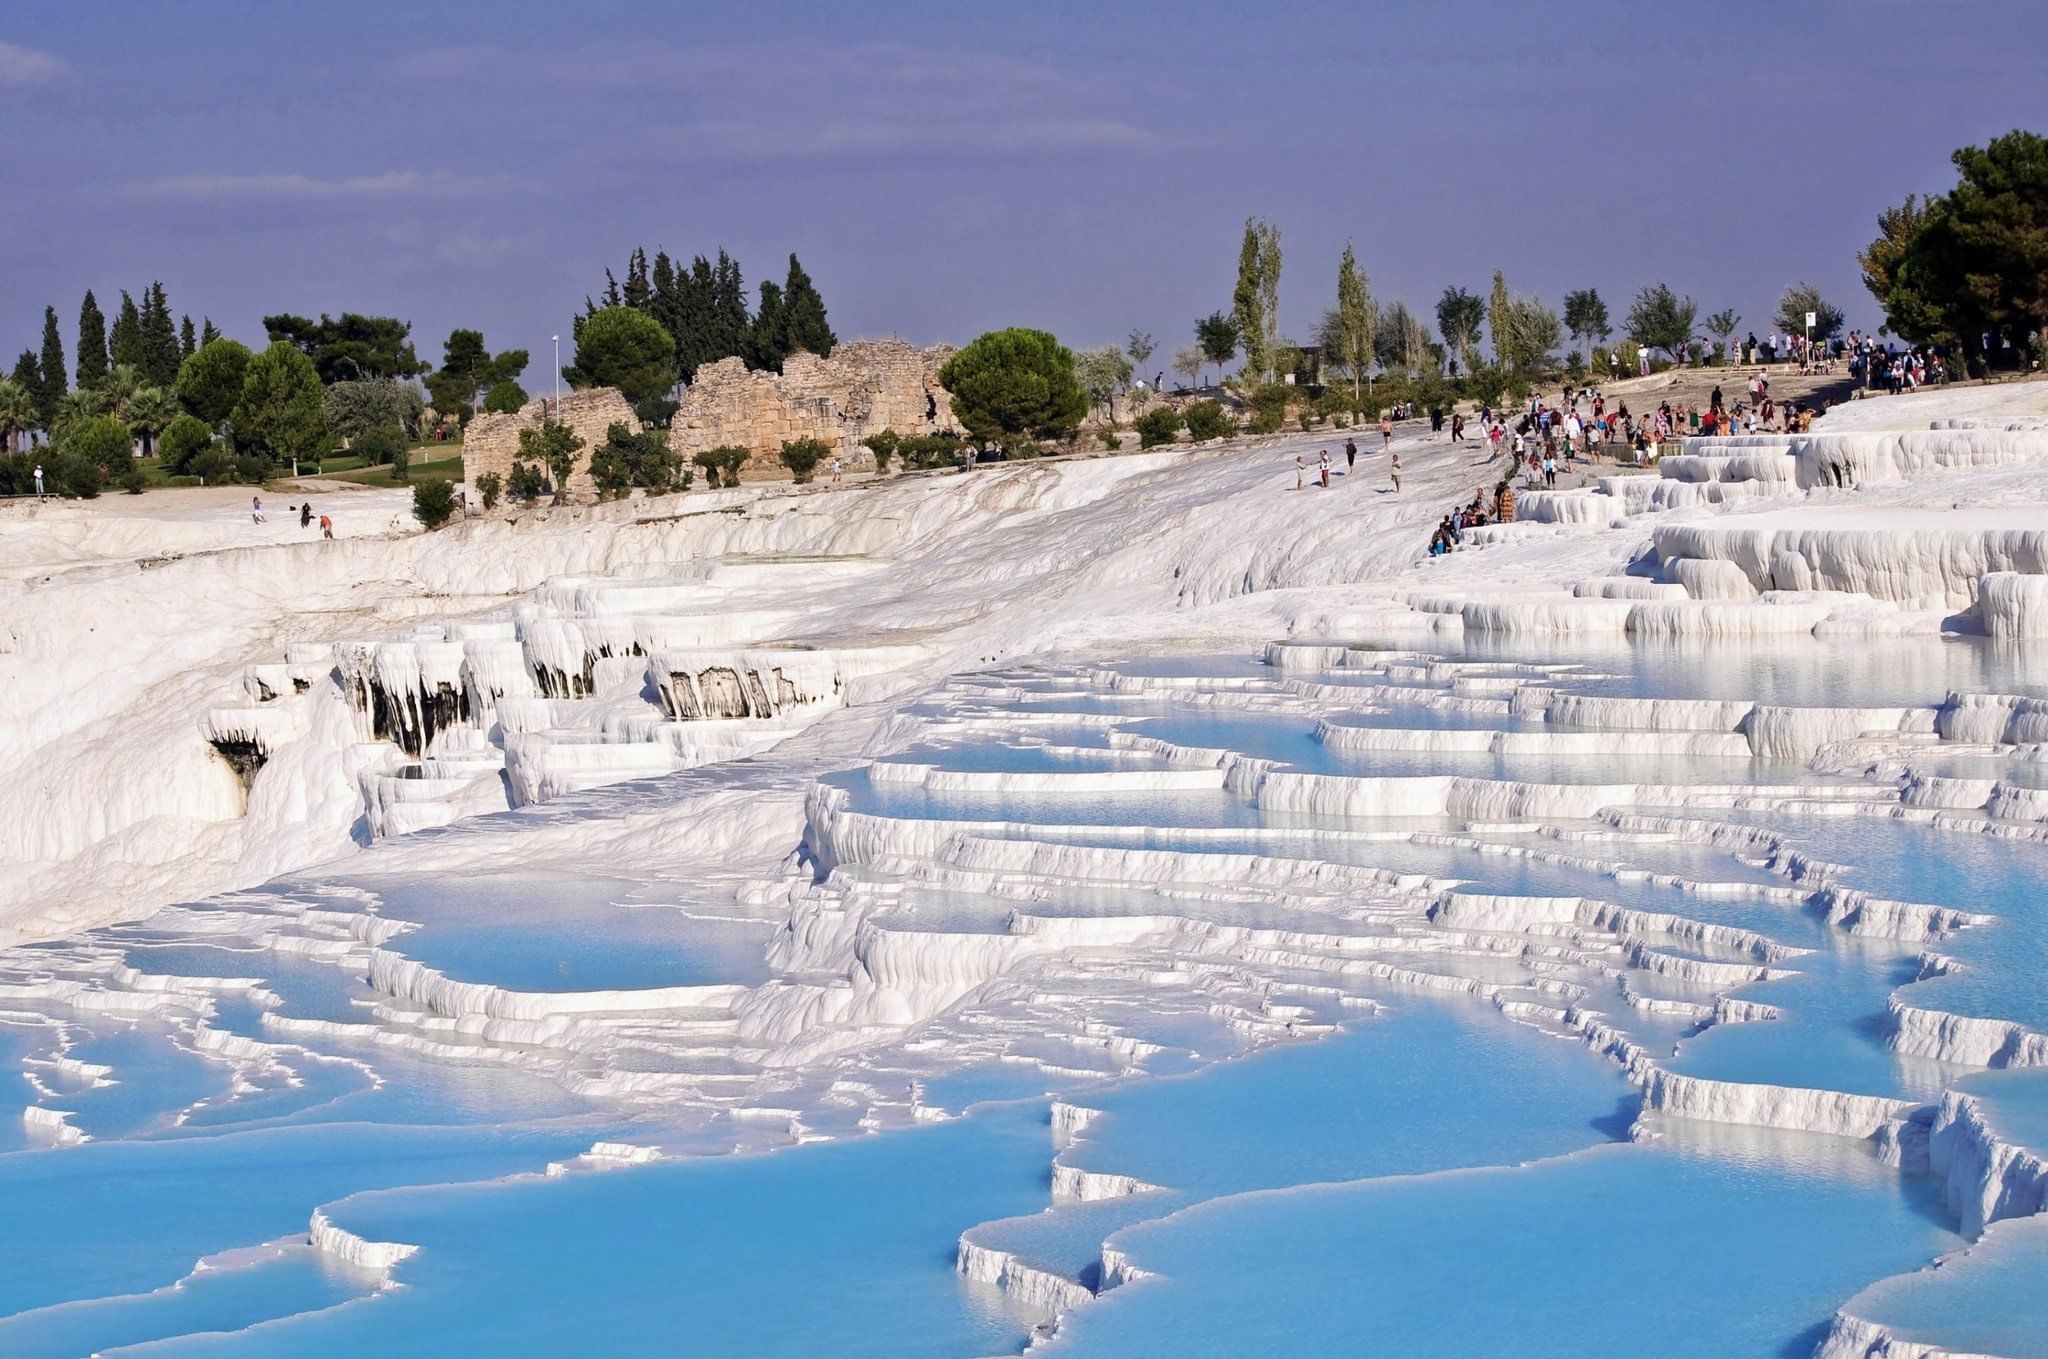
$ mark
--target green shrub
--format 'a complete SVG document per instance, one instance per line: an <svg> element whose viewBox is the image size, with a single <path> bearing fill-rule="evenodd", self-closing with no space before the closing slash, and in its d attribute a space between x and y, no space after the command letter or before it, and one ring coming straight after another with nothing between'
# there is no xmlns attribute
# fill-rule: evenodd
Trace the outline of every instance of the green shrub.
<svg viewBox="0 0 2048 1359"><path fill-rule="evenodd" d="M476 478L475 484L483 509L487 511L494 510L498 503L502 490L502 478L495 472L486 472Z"/></svg>
<svg viewBox="0 0 2048 1359"><path fill-rule="evenodd" d="M528 504L534 503L546 490L546 478L540 469L532 464L515 461L506 483L507 494L513 499Z"/></svg>
<svg viewBox="0 0 2048 1359"><path fill-rule="evenodd" d="M356 435L350 443L349 452L357 456L365 467L392 464L402 459L405 452L405 441L397 426L373 426Z"/></svg>
<svg viewBox="0 0 2048 1359"><path fill-rule="evenodd" d="M233 463L233 475L235 480L252 485L260 485L267 481L274 470L274 464L267 458L259 454L245 453L236 456Z"/></svg>
<svg viewBox="0 0 2048 1359"><path fill-rule="evenodd" d="M832 446L815 438L806 437L782 442L778 458L791 472L796 483L803 484L810 482L819 464L831 454Z"/></svg>
<svg viewBox="0 0 2048 1359"><path fill-rule="evenodd" d="M743 446L724 445L698 452L692 461L705 471L708 488L738 486L738 470L751 458L751 450Z"/></svg>
<svg viewBox="0 0 2048 1359"><path fill-rule="evenodd" d="M941 431L933 434L901 438L896 442L896 451L903 469L926 469L953 465L961 460L963 452L963 439L949 431Z"/></svg>
<svg viewBox="0 0 2048 1359"><path fill-rule="evenodd" d="M898 453L902 439L893 428L886 428L878 433L867 437L861 443L874 454L877 473L887 473L891 459Z"/></svg>
<svg viewBox="0 0 2048 1359"><path fill-rule="evenodd" d="M1103 443L1106 450L1114 452L1120 450L1122 446L1122 439L1116 433L1104 433L1103 438Z"/></svg>
<svg viewBox="0 0 2048 1359"><path fill-rule="evenodd" d="M452 481L440 478L429 478L413 485L413 516L428 530L440 529L453 517L456 505Z"/></svg>
<svg viewBox="0 0 2048 1359"><path fill-rule="evenodd" d="M668 431L660 429L646 429L636 432L623 422L613 422L608 427L605 440L591 454L589 468L593 481L602 497L615 498L638 486L654 495L675 489L682 469L668 442Z"/></svg>
<svg viewBox="0 0 2048 1359"><path fill-rule="evenodd" d="M1246 426L1248 432L1255 435L1263 435L1277 433L1284 425L1284 411L1272 409L1255 409Z"/></svg>
<svg viewBox="0 0 2048 1359"><path fill-rule="evenodd" d="M1184 422L1192 440L1199 443L1224 437L1233 431L1235 422L1219 401L1209 399L1192 403L1184 413Z"/></svg>
<svg viewBox="0 0 2048 1359"><path fill-rule="evenodd" d="M235 460L225 449L217 445L210 445L193 456L188 465L189 472L199 478L204 485L218 485L225 484L233 479L235 470Z"/></svg>
<svg viewBox="0 0 2048 1359"><path fill-rule="evenodd" d="M1012 460L1035 460L1047 455L1047 449L1041 442L1026 438L1017 440L1006 447L1005 451L1006 457Z"/></svg>
<svg viewBox="0 0 2048 1359"><path fill-rule="evenodd" d="M106 415L73 421L58 441L59 453L95 462L107 479L117 478L131 467L133 460L133 439L127 427L120 421Z"/></svg>
<svg viewBox="0 0 2048 1359"><path fill-rule="evenodd" d="M142 493L147 483L147 478L139 467L129 466L114 481L125 493L137 495Z"/></svg>
<svg viewBox="0 0 2048 1359"><path fill-rule="evenodd" d="M1177 437L1182 421L1180 414L1170 406L1161 405L1148 411L1134 422L1140 441L1140 447L1147 449L1174 442Z"/></svg>
<svg viewBox="0 0 2048 1359"><path fill-rule="evenodd" d="M1298 423L1302 432L1308 432L1313 429L1316 419L1314 412L1310 410L1303 410L1298 417Z"/></svg>
<svg viewBox="0 0 2048 1359"><path fill-rule="evenodd" d="M185 473L194 457L213 442L212 432L204 422L188 414L181 414L168 423L158 438L157 445L160 464L167 474L178 475Z"/></svg>

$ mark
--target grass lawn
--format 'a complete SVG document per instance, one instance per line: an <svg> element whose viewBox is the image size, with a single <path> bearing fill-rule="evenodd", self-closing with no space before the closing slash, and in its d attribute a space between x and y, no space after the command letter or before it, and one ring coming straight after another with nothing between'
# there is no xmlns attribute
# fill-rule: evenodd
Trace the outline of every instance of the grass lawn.
<svg viewBox="0 0 2048 1359"><path fill-rule="evenodd" d="M379 487L390 487L402 484L393 475L393 469L386 465L361 470L359 462L356 470L335 471L337 464L348 460L336 458L328 461L321 475L338 480ZM451 455L430 461L414 463L408 468L411 480L434 478L460 480L462 476L462 463L459 445L440 445L443 449L453 448Z"/></svg>

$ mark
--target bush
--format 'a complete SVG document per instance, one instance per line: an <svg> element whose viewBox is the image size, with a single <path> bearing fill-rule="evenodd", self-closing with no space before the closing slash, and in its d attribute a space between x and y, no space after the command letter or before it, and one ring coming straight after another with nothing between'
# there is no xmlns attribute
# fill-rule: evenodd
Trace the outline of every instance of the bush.
<svg viewBox="0 0 2048 1359"><path fill-rule="evenodd" d="M188 414L181 414L167 425L158 438L158 454L161 467L169 474L178 475L186 472L193 458L213 442L212 432L202 421Z"/></svg>
<svg viewBox="0 0 2048 1359"><path fill-rule="evenodd" d="M454 515L456 503L452 481L440 478L429 478L413 486L413 515L427 530L436 530L445 525Z"/></svg>
<svg viewBox="0 0 2048 1359"><path fill-rule="evenodd" d="M1198 443L1223 437L1232 432L1235 423L1220 402L1210 399L1192 403L1184 413L1183 419L1191 439Z"/></svg>
<svg viewBox="0 0 2048 1359"><path fill-rule="evenodd" d="M1122 446L1122 439L1115 433L1104 433L1103 438L1103 443L1106 450L1112 452L1119 451Z"/></svg>
<svg viewBox="0 0 2048 1359"><path fill-rule="evenodd" d="M955 465L962 460L963 442L959 436L949 431L943 431L933 434L900 439L895 447L903 469L925 469Z"/></svg>
<svg viewBox="0 0 2048 1359"><path fill-rule="evenodd" d="M888 472L890 460L897 455L902 439L892 427L883 430L862 440L862 444L872 452L876 461L876 469L878 473Z"/></svg>
<svg viewBox="0 0 2048 1359"><path fill-rule="evenodd" d="M1026 438L1014 442L1004 450L1005 458L1013 460L1034 460L1047 456L1047 449L1038 441Z"/></svg>
<svg viewBox="0 0 2048 1359"><path fill-rule="evenodd" d="M791 472L796 483L803 484L810 482L819 464L833 452L831 446L818 439L806 437L782 442L778 458Z"/></svg>
<svg viewBox="0 0 2048 1359"><path fill-rule="evenodd" d="M244 453L236 456L233 461L233 476L235 480L252 485L260 485L267 481L275 469L271 460L258 454Z"/></svg>
<svg viewBox="0 0 2048 1359"><path fill-rule="evenodd" d="M400 447L390 465L391 476L394 482L401 485L409 483L411 470L409 450Z"/></svg>
<svg viewBox="0 0 2048 1359"><path fill-rule="evenodd" d="M397 426L379 426L364 429L353 438L349 451L359 457L364 466L380 466L402 461L406 448L405 442Z"/></svg>
<svg viewBox="0 0 2048 1359"><path fill-rule="evenodd" d="M129 469L133 461L133 439L127 427L112 417L101 416L73 421L58 442L59 453L94 462L108 479L116 478Z"/></svg>
<svg viewBox="0 0 2048 1359"><path fill-rule="evenodd" d="M234 458L220 445L210 445L193 457L188 465L188 471L199 478L204 485L218 485L225 484L233 479L235 468Z"/></svg>
<svg viewBox="0 0 2048 1359"><path fill-rule="evenodd" d="M635 402L633 407L636 416L646 428L667 429L681 404L677 401L657 395Z"/></svg>
<svg viewBox="0 0 2048 1359"><path fill-rule="evenodd" d="M1181 426L1181 415L1169 406L1162 405L1147 412L1136 420L1134 427L1139 436L1141 448L1147 449L1174 442Z"/></svg>
<svg viewBox="0 0 2048 1359"><path fill-rule="evenodd" d="M478 476L475 481L475 487L485 511L490 511L496 509L502 490L502 480L497 472L487 472Z"/></svg>
<svg viewBox="0 0 2048 1359"><path fill-rule="evenodd" d="M705 471L708 488L737 486L739 482L738 471L751 458L751 450L743 446L723 445L699 452L692 461Z"/></svg>
<svg viewBox="0 0 2048 1359"><path fill-rule="evenodd" d="M117 485L126 493L138 495L142 493L146 486L148 480L140 468L131 465L115 479Z"/></svg>
<svg viewBox="0 0 2048 1359"><path fill-rule="evenodd" d="M1263 435L1277 433L1284 425L1284 411L1255 409L1245 427L1248 432L1255 435Z"/></svg>
<svg viewBox="0 0 2048 1359"><path fill-rule="evenodd" d="M1309 432L1314 428L1316 417L1314 411L1305 409L1298 415L1298 423L1302 432Z"/></svg>
<svg viewBox="0 0 2048 1359"><path fill-rule="evenodd" d="M512 499L530 504L546 491L546 478L538 467L522 462L515 462L508 477L506 489Z"/></svg>

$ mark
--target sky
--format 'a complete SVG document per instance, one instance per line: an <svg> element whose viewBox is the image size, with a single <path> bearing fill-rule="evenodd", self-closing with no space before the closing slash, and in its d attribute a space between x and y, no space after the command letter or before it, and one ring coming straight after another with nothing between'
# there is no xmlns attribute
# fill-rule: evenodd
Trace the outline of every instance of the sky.
<svg viewBox="0 0 2048 1359"><path fill-rule="evenodd" d="M1447 283L1485 294L1493 271L1556 306L1568 289L1597 286L1618 323L1635 289L1662 281L1763 335L1785 286L1810 279L1858 325L1878 322L1853 262L1883 206L1954 182L1948 153L2019 126L2048 132L2048 7L2037 0L1725 0L1711 5L1503 0L1323 3L796 3L469 3L465 0L207 3L0 0L0 368L39 339L43 305L57 305L70 355L81 294L93 287L105 310L160 278L174 308L259 343L265 313L363 311L409 318L423 359L458 325L535 354L529 385L548 370L549 342L636 244L684 257L727 249L753 281L781 275L793 250L819 285L838 333L961 343L999 325L1038 325L1078 348L1153 333L1161 368L1201 314L1228 306L1244 219L1263 215L1282 232L1281 332L1305 339L1333 299L1339 252L1352 242L1376 296L1430 312Z"/></svg>

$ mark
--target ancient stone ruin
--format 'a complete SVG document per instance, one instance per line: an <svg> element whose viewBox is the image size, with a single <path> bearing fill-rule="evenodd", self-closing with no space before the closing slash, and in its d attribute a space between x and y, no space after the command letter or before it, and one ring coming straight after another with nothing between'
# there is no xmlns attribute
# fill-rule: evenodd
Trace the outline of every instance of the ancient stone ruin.
<svg viewBox="0 0 2048 1359"><path fill-rule="evenodd" d="M894 338L852 341L836 347L828 358L800 352L785 359L782 373L748 370L736 356L702 367L685 390L671 425L670 442L686 462L700 452L723 445L741 445L753 451L740 476L747 481L788 480L790 474L777 457L783 442L808 437L833 445L849 470L872 470L875 459L860 441L887 428L911 436L956 429L948 394L938 382L938 370L955 351L944 345L921 348ZM552 406L552 398L531 402L516 414L481 414L470 421L463 446L464 476L470 482L487 471L509 477L521 430L539 426ZM586 449L601 442L613 421L641 428L630 406L614 388L575 391L562 399L561 419L586 440ZM591 494L586 451L568 487L573 494Z"/></svg>
<svg viewBox="0 0 2048 1359"><path fill-rule="evenodd" d="M472 418L466 430L462 449L464 480L473 486L477 477L494 471L503 479L508 478L518 453L520 431L539 427L549 415L555 399L550 397L530 402L514 414L481 413ZM610 423L623 423L636 432L641 428L630 403L614 388L594 388L567 393L561 400L560 420L585 440L585 448L578 456L578 467L569 480L569 492L580 496L595 493L588 471L588 451L604 441Z"/></svg>
<svg viewBox="0 0 2048 1359"><path fill-rule="evenodd" d="M739 358L727 358L699 370L671 424L671 444L686 458L719 445L746 445L754 454L741 471L742 480L788 479L777 454L785 441L810 437L834 446L850 470L872 470L874 457L859 441L888 427L909 436L956 428L948 394L938 382L937 372L954 351L950 346L917 347L901 339L856 340L838 346L827 359L803 352L787 357L781 373L747 370Z"/></svg>

